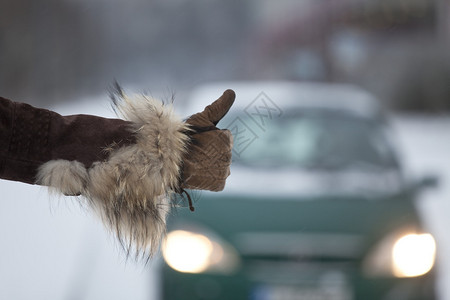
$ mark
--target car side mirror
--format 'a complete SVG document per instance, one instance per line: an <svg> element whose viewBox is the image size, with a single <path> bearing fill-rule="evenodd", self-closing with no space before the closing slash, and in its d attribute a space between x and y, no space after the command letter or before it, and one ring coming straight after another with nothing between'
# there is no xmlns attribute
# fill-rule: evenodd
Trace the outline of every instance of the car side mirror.
<svg viewBox="0 0 450 300"><path fill-rule="evenodd" d="M414 185L415 190L419 191L422 190L430 188L435 188L439 186L439 180L438 176L434 175L425 175L425 176L419 179Z"/></svg>

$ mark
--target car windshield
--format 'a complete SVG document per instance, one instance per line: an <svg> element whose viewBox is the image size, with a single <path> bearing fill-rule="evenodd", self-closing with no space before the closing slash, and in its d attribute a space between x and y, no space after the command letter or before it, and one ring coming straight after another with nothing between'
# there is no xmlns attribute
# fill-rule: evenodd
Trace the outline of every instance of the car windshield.
<svg viewBox="0 0 450 300"><path fill-rule="evenodd" d="M322 169L368 168L377 169L383 169L397 167L394 154L385 133L385 127L379 122L355 116L348 113L329 111L323 110L303 110L299 112L292 112L284 114L281 118L272 120L253 142L240 154L236 162L247 165L263 167L292 167ZM252 120L244 118L243 122L250 125Z"/></svg>

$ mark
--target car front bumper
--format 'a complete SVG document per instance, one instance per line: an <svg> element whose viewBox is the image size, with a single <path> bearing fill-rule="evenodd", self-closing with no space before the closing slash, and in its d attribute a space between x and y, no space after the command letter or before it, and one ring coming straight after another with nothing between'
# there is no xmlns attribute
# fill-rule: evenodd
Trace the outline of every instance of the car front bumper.
<svg viewBox="0 0 450 300"><path fill-rule="evenodd" d="M244 267L238 272L232 275L205 274L191 274L178 272L165 265L162 269L162 294L164 300L179 299L210 299L221 300L238 299L261 300L385 300L435 300L434 281L434 271L430 272L426 275L414 278L368 278L353 268L338 266L323 268L318 268L306 265L301 267L294 265L282 271L276 268L264 271L257 268Z"/></svg>

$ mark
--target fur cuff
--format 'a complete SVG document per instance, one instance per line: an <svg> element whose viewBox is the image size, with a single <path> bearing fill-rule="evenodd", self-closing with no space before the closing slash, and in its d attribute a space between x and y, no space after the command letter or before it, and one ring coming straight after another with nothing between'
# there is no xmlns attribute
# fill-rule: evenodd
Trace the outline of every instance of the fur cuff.
<svg viewBox="0 0 450 300"><path fill-rule="evenodd" d="M91 208L98 213L107 227L115 233L121 244L128 252L133 251L137 254L151 255L158 250L160 242L165 232L166 224L166 216L170 209L170 196L178 186L180 170L188 139L185 133L188 129L187 125L174 115L172 106L164 104L144 95L139 95L132 99L122 94L122 102L116 103L118 113L126 120L131 122L134 126L133 130L136 137L136 144L122 147L112 151L106 161L94 163L88 170L78 161L57 160L49 161L39 168L37 183L51 187L64 194L69 195L81 194L86 197Z"/></svg>

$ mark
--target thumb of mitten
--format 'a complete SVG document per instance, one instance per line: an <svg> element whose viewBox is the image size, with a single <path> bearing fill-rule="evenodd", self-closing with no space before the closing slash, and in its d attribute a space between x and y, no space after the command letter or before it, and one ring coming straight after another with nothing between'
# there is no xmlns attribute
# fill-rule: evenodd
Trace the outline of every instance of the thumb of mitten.
<svg viewBox="0 0 450 300"><path fill-rule="evenodd" d="M211 104L206 107L202 112L193 115L185 122L194 127L213 127L209 129L214 129L217 124L226 114L229 110L233 104L235 99L235 91L229 89L224 92L222 96Z"/></svg>

